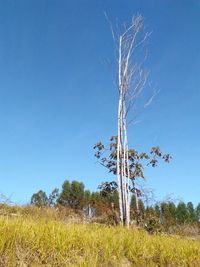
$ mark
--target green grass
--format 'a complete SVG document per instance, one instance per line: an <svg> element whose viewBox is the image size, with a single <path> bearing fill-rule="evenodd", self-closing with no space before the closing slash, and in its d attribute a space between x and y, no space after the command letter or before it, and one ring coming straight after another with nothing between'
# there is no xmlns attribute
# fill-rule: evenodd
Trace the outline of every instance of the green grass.
<svg viewBox="0 0 200 267"><path fill-rule="evenodd" d="M150 235L142 230L132 229L126 229L119 227L108 227L100 225L90 224L68 224L51 219L36 219L28 217L11 218L1 217L0 220L0 266L60 266L110 266L162 266L177 267L192 266L190 267L200 266L200 244L198 241L188 240L178 237L172 237L161 235Z"/></svg>

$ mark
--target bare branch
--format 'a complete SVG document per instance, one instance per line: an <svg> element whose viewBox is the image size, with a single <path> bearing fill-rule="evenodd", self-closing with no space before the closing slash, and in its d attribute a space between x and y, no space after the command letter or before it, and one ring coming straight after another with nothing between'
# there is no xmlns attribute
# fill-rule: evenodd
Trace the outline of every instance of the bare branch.
<svg viewBox="0 0 200 267"><path fill-rule="evenodd" d="M143 67L147 57L147 53L143 49L146 41L150 35L150 33L144 31L144 21L142 15L137 15L132 17L131 23L128 27L125 23L123 26L123 30L119 35L117 39L118 51L118 89L119 93L118 114L118 124L117 147L117 155L116 168L119 198L120 218L123 225L129 226L130 218L130 191L129 180L131 180L134 186L136 176L137 177L143 177L142 165L138 163L134 163L137 170L135 173L130 172L128 145L127 130L127 116L129 112L136 104L137 99L140 97L144 89L148 83L148 72ZM106 13L104 13L106 18L110 25L113 38L115 41L117 36L115 33ZM153 99L153 96L145 103L144 108L150 105ZM135 190L134 192L137 198L137 193ZM101 162L102 166L103 162Z"/></svg>
<svg viewBox="0 0 200 267"><path fill-rule="evenodd" d="M113 39L116 40L116 35L114 31L113 26L111 22L108 17L107 13L104 11L104 15L106 19L110 26L111 31Z"/></svg>

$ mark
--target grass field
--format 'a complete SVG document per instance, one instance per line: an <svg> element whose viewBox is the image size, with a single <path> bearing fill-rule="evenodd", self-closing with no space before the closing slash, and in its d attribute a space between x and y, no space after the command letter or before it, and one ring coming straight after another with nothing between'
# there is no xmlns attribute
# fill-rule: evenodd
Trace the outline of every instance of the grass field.
<svg viewBox="0 0 200 267"><path fill-rule="evenodd" d="M69 224L53 219L42 219L27 217L12 218L4 216L0 216L0 266L61 266L131 266L173 266L177 267L192 266L190 267L200 266L200 242L192 240L188 240L175 236L171 237L162 235L148 235L145 231L136 229L124 229L120 227L111 227L94 224Z"/></svg>

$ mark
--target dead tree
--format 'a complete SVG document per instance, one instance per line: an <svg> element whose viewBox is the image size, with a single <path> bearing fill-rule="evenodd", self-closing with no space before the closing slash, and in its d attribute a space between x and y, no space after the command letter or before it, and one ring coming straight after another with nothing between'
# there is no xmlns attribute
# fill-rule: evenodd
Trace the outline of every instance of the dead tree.
<svg viewBox="0 0 200 267"><path fill-rule="evenodd" d="M137 15L132 18L130 25L124 25L123 31L117 36L112 30L114 38L117 42L118 58L118 89L119 93L118 110L117 157L117 177L119 197L120 220L123 225L129 226L130 222L130 192L129 187L130 177L128 148L127 125L127 116L131 108L135 108L136 101L146 86L148 78L148 74L143 67L146 58L146 54L144 51L144 44L150 33L145 33L144 29L143 18L141 15ZM152 99L152 98L145 104L149 105ZM135 195L137 200L137 191L135 190Z"/></svg>

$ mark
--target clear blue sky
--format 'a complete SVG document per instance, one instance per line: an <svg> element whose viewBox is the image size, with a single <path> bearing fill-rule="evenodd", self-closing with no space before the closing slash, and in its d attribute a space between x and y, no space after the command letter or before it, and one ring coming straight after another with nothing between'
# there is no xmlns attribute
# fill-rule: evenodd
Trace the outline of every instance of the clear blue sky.
<svg viewBox="0 0 200 267"><path fill-rule="evenodd" d="M117 91L113 84L113 75L105 62L110 61L114 68L114 46L109 26L103 14L105 10L112 21L116 19L120 22L129 21L132 15L138 12L144 16L147 27L153 31L149 43L149 55L148 66L151 72L151 81L161 90L151 107L142 114L140 123L129 128L129 138L131 146L143 151L148 151L151 146L159 145L163 151L172 153L173 159L172 164L161 164L157 169L147 170L147 187L153 188L160 199L170 192L186 201L200 202L200 161L199 157L200 151L199 137L200 125L199 115L200 111L200 2L196 0L170 0L166 1L140 0L103 0L99 1L53 0L9 0L0 2L0 191L17 203L25 203L29 201L32 194L41 188L48 193L55 187L60 187L65 179L76 179L84 182L88 189L95 190L100 182L111 177L94 160L92 147L97 140L105 141L116 132Z"/></svg>

